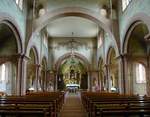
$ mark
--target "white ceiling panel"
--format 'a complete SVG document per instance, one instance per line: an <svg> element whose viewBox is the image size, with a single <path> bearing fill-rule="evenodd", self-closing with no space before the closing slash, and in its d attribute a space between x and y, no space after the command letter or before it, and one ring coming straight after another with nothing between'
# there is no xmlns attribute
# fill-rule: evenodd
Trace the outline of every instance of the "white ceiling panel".
<svg viewBox="0 0 150 117"><path fill-rule="evenodd" d="M63 17L65 18L60 18L56 20L55 20L48 25L47 26L47 30L48 34L52 37L73 37L71 36L76 37L96 37L98 32L98 25L91 21L90 20L78 17ZM73 31L73 36L72 34Z"/></svg>

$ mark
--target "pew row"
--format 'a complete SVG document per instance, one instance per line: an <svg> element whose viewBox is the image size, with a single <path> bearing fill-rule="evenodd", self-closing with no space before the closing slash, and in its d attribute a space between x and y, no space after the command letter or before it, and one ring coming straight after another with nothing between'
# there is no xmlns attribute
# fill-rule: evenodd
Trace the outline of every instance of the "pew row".
<svg viewBox="0 0 150 117"><path fill-rule="evenodd" d="M34 117L57 117L59 112L60 112L62 106L64 102L64 94L66 93L60 92L36 92L38 93L34 93L22 96L12 96L0 97L0 115L3 117L13 115L11 116L19 117L23 117L27 116Z"/></svg>
<svg viewBox="0 0 150 117"><path fill-rule="evenodd" d="M100 93L86 92L82 92L81 94L82 102L85 108L89 115L89 117L125 117L133 117L131 116L141 117L150 116L150 98L148 97L132 96L126 95L122 95L114 93Z"/></svg>

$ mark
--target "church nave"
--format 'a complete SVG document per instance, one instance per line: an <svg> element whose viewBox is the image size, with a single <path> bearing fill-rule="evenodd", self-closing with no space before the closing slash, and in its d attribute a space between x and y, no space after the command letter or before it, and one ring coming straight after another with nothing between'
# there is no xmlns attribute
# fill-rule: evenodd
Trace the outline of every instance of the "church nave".
<svg viewBox="0 0 150 117"><path fill-rule="evenodd" d="M60 113L60 117L87 117L87 113L84 108L82 104L81 99L80 92L72 93L67 92L65 96L65 102L62 109Z"/></svg>

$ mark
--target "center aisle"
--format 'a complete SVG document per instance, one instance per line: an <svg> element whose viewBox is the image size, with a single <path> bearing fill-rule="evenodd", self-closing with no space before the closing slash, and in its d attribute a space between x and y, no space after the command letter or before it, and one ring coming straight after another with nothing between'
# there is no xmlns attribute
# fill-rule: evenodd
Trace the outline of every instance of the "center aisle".
<svg viewBox="0 0 150 117"><path fill-rule="evenodd" d="M65 103L61 112L60 113L60 117L87 117L87 115L85 111L81 101L80 94L79 92L75 93L69 93L67 92L65 96Z"/></svg>

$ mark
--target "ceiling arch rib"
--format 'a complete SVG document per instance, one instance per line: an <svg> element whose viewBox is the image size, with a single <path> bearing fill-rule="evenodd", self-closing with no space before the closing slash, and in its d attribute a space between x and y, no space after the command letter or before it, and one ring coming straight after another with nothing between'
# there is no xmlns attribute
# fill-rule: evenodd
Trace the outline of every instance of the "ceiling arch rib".
<svg viewBox="0 0 150 117"><path fill-rule="evenodd" d="M30 40L29 39L29 43L31 39L34 38L34 37L36 34L38 32L43 28L48 25L48 23L62 17L72 16L81 17L87 19L88 19L94 22L103 29L104 29L104 31L108 33L109 37L114 41L111 42L113 42L112 44L114 47L116 51L116 54L119 55L118 46L113 34L112 33L110 29L111 25L111 21L102 16L96 12L92 11L88 9L77 7L65 7L67 8L62 8L49 12L46 13L46 14L39 18L34 21L34 31L32 35Z"/></svg>
<svg viewBox="0 0 150 117"><path fill-rule="evenodd" d="M80 60L84 63L86 69L89 70L90 70L90 64L88 60L82 55L78 53L75 52L74 55L74 57L79 59ZM64 60L71 57L71 53L66 53L68 54L65 54L58 59L55 65L55 69L58 71L61 64Z"/></svg>

